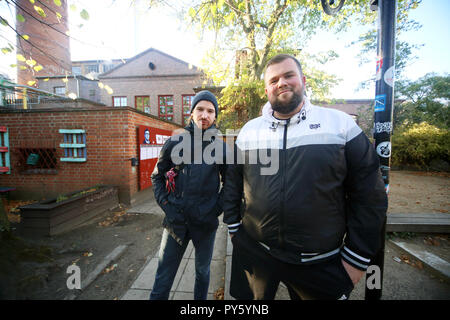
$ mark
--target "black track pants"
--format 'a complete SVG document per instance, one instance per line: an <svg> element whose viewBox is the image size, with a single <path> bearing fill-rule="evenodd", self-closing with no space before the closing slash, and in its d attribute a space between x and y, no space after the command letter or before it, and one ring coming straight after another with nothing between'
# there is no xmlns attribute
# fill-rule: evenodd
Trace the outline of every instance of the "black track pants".
<svg viewBox="0 0 450 320"><path fill-rule="evenodd" d="M301 299L347 299L354 287L352 282L342 263L339 253L325 261L321 261L314 264L304 265L299 265L286 263L271 256L267 250L249 236L242 226L232 237L233 249L230 294L237 299L273 300L277 291L279 283L283 282L288 289L290 298L294 300Z"/></svg>

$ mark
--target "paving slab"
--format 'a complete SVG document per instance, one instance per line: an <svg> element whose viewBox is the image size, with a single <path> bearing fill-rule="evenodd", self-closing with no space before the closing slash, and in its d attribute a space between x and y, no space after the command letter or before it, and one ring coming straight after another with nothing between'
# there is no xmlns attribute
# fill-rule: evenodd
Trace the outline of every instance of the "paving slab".
<svg viewBox="0 0 450 320"><path fill-rule="evenodd" d="M195 279L195 251L191 240L184 254L171 289L169 300L192 300L193 296ZM225 256L227 248L226 244L227 236L227 226L221 223L218 228L215 241L213 256L211 263L211 271L210 284L208 292L208 299L213 301L215 292L220 288L224 288L225 274ZM148 300L151 291L154 283L158 262L159 249L153 256L148 258L148 261L133 283L131 287L123 296L120 300Z"/></svg>
<svg viewBox="0 0 450 320"><path fill-rule="evenodd" d="M398 241L394 241L390 240L392 243L407 253L413 256L422 262L425 266L429 268L429 270L434 271L437 275L442 277L446 281L450 280L450 263L447 261L437 256L432 253L427 251L416 245L404 242Z"/></svg>

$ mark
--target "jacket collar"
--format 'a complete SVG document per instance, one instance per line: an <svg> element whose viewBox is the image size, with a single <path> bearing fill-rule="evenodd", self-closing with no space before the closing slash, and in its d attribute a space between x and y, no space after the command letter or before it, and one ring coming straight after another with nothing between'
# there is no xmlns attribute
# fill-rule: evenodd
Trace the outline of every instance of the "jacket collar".
<svg viewBox="0 0 450 320"><path fill-rule="evenodd" d="M263 106L262 112L262 116L264 120L269 122L272 126L276 125L277 126L281 124L282 125L286 125L288 122L292 124L293 123L298 123L309 115L312 108L312 106L309 100L305 95L304 97L304 102L303 106L299 112L294 115L289 119L283 120L275 118L273 115L274 112L271 105L269 101Z"/></svg>

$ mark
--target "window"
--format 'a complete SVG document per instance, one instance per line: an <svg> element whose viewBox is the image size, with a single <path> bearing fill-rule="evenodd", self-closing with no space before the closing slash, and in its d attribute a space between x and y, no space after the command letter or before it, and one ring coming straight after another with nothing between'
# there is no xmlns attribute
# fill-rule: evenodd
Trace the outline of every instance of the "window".
<svg viewBox="0 0 450 320"><path fill-rule="evenodd" d="M0 173L5 173L9 174L11 173L10 168L10 159L9 138L9 133L7 127L1 126L0 127Z"/></svg>
<svg viewBox="0 0 450 320"><path fill-rule="evenodd" d="M114 68L114 64L104 64L103 67L103 72L106 72Z"/></svg>
<svg viewBox="0 0 450 320"><path fill-rule="evenodd" d="M57 174L57 165L56 148L16 148L16 154L18 161L17 165L20 173L27 174Z"/></svg>
<svg viewBox="0 0 450 320"><path fill-rule="evenodd" d="M85 162L87 158L86 145L86 137L85 130L79 129L59 129L59 133L62 133L64 136L64 143L60 144L60 147L64 149L64 157L59 159L60 161L69 162Z"/></svg>
<svg viewBox="0 0 450 320"><path fill-rule="evenodd" d="M54 93L58 95L64 95L66 94L66 90L65 86L60 86L52 88L54 89Z"/></svg>
<svg viewBox="0 0 450 320"><path fill-rule="evenodd" d="M173 110L174 106L173 99L173 95L162 95L158 97L159 113L159 117L164 120L173 121Z"/></svg>
<svg viewBox="0 0 450 320"><path fill-rule="evenodd" d="M91 65L86 65L86 69L87 73L89 73L93 72L98 73L99 71L99 66L98 64L95 64Z"/></svg>
<svg viewBox="0 0 450 320"><path fill-rule="evenodd" d="M96 90L94 89L89 89L89 97L91 98L95 98L96 94Z"/></svg>
<svg viewBox="0 0 450 320"><path fill-rule="evenodd" d="M140 111L149 113L150 104L149 101L149 96L135 96L135 105L136 109ZM146 111L147 109L148 111L148 112Z"/></svg>
<svg viewBox="0 0 450 320"><path fill-rule="evenodd" d="M127 102L127 97L123 96L115 96L117 97L113 97L113 106L116 107L123 107L128 105Z"/></svg>
<svg viewBox="0 0 450 320"><path fill-rule="evenodd" d="M73 66L72 69L72 73L75 75L80 75L82 74L81 69L81 67L77 66Z"/></svg>
<svg viewBox="0 0 450 320"><path fill-rule="evenodd" d="M182 125L187 125L190 115L190 110L191 108L194 95L182 95Z"/></svg>

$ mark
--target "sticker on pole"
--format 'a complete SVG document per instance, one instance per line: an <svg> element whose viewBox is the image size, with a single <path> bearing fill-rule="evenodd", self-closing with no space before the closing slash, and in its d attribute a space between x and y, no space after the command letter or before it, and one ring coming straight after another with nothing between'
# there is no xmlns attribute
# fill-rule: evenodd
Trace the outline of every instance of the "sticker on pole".
<svg viewBox="0 0 450 320"><path fill-rule="evenodd" d="M391 143L388 141L384 141L386 142L382 142L377 146L376 150L378 155L382 157L386 158L390 157L391 153Z"/></svg>
<svg viewBox="0 0 450 320"><path fill-rule="evenodd" d="M394 86L394 76L395 78L394 70L395 72L394 66L391 66L391 67L387 69L384 75L384 79L385 83L392 87Z"/></svg>
<svg viewBox="0 0 450 320"><path fill-rule="evenodd" d="M376 81L381 80L382 68L383 62L383 58L379 58L376 63L376 75L375 79Z"/></svg>
<svg viewBox="0 0 450 320"><path fill-rule="evenodd" d="M377 95L375 98L375 102L374 111L377 112L381 112L385 111L386 99L386 94L381 94L383 95Z"/></svg>

